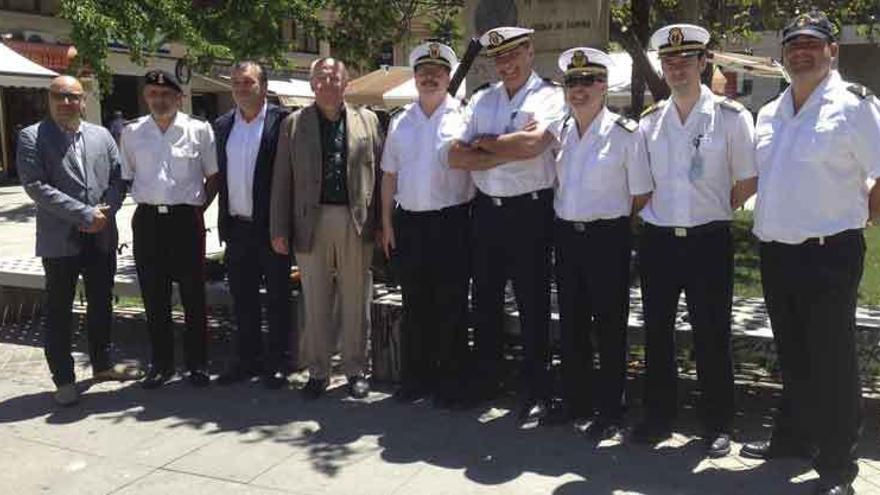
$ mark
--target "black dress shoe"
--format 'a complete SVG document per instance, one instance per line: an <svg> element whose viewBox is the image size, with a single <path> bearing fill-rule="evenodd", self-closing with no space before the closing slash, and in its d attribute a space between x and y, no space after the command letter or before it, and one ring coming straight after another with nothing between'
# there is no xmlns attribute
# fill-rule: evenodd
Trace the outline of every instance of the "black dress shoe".
<svg viewBox="0 0 880 495"><path fill-rule="evenodd" d="M277 373L265 374L261 377L261 381L264 387L271 390L276 390L285 387L288 383L286 376L280 373L276 372Z"/></svg>
<svg viewBox="0 0 880 495"><path fill-rule="evenodd" d="M813 492L817 495L853 495L855 492L850 483L830 484L822 484L820 480L820 486Z"/></svg>
<svg viewBox="0 0 880 495"><path fill-rule="evenodd" d="M545 425L552 426L561 425L588 419L593 415L589 408L570 405L564 401L555 399L546 403L546 415L541 419L541 423Z"/></svg>
<svg viewBox="0 0 880 495"><path fill-rule="evenodd" d="M535 422L540 423L546 420L548 413L548 405L547 401L543 399L529 398L520 406L517 417L522 426L530 425Z"/></svg>
<svg viewBox="0 0 880 495"><path fill-rule="evenodd" d="M347 387L349 395L353 398L358 399L362 399L368 396L370 389L370 385L367 379L361 375L349 376Z"/></svg>
<svg viewBox="0 0 880 495"><path fill-rule="evenodd" d="M798 458L810 460L812 456L809 448L797 445L793 442L771 441L760 441L745 443L740 450L740 455L745 458L766 460L784 458Z"/></svg>
<svg viewBox="0 0 880 495"><path fill-rule="evenodd" d="M646 444L656 444L668 439L672 433L671 427L668 423L650 420L645 420L639 424L633 429L630 437L635 443Z"/></svg>
<svg viewBox="0 0 880 495"><path fill-rule="evenodd" d="M210 382L210 377L205 371L201 370L193 370L189 372L187 379L190 384L191 385L198 388L203 388L209 386Z"/></svg>
<svg viewBox="0 0 880 495"><path fill-rule="evenodd" d="M310 378L302 390L303 396L308 399L316 399L322 396L326 391L328 384L328 380L326 379Z"/></svg>
<svg viewBox="0 0 880 495"><path fill-rule="evenodd" d="M217 379L217 384L224 386L230 385L244 381L260 375L260 373L256 370L239 365L236 365L229 368L219 375Z"/></svg>
<svg viewBox="0 0 880 495"><path fill-rule="evenodd" d="M721 433L720 434L710 435L706 437L706 453L709 458L718 458L728 456L731 450L730 434Z"/></svg>
<svg viewBox="0 0 880 495"><path fill-rule="evenodd" d="M151 367L148 371L141 383L141 384L144 389L155 389L159 388L171 380L174 376L174 372L170 370L163 370Z"/></svg>
<svg viewBox="0 0 880 495"><path fill-rule="evenodd" d="M620 420L615 420L613 421L599 418L591 423L586 429L586 433L588 437L595 441L601 441L613 438L622 431Z"/></svg>

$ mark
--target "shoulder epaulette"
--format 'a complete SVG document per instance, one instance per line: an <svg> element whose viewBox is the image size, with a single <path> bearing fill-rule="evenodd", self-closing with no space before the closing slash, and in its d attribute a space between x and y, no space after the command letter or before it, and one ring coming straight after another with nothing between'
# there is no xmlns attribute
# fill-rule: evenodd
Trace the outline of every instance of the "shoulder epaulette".
<svg viewBox="0 0 880 495"><path fill-rule="evenodd" d="M624 116L619 116L614 123L621 127L625 130L630 133L635 133L638 129L638 123L635 121Z"/></svg>
<svg viewBox="0 0 880 495"><path fill-rule="evenodd" d="M722 97L718 102L722 109L733 111L738 113L747 110L745 106L739 102L730 98Z"/></svg>
<svg viewBox="0 0 880 495"><path fill-rule="evenodd" d="M644 117L653 113L658 110L662 109L665 104L666 100L660 100L647 108L641 113L640 117Z"/></svg>
<svg viewBox="0 0 880 495"><path fill-rule="evenodd" d="M542 78L543 81L548 84L554 86L560 86L561 88L561 84L558 82L550 78Z"/></svg>
<svg viewBox="0 0 880 495"><path fill-rule="evenodd" d="M477 93L490 87L492 83L491 82L487 82L483 84L474 89L475 90L471 93L472 95Z"/></svg>
<svg viewBox="0 0 880 495"><path fill-rule="evenodd" d="M848 85L847 90L855 95L861 99L864 99L874 95L874 94L870 89L863 85L855 83Z"/></svg>

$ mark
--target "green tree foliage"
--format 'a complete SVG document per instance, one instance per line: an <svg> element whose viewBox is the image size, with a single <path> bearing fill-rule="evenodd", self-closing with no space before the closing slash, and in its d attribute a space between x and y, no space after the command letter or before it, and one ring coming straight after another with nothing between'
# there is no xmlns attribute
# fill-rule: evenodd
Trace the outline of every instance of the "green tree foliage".
<svg viewBox="0 0 880 495"><path fill-rule="evenodd" d="M656 99L667 98L669 91L662 79L652 69L645 54L650 33L667 24L678 22L695 22L709 29L712 34L711 46L722 46L725 41L752 41L758 31L779 31L796 15L815 9L823 10L839 28L846 25L855 25L860 33L874 37L876 20L880 17L880 3L876 0L709 0L705 1L687 0L613 0L611 7L610 39L622 46L634 59L634 80L644 81ZM634 93L634 108L641 108L641 103Z"/></svg>
<svg viewBox="0 0 880 495"><path fill-rule="evenodd" d="M290 47L282 41L282 22L293 19L297 29L330 42L334 54L360 69L371 65L386 44L398 41L408 34L413 19L423 15L436 20L437 33L454 37L456 33L457 10L463 5L461 0L61 0L60 16L72 22L72 40L77 47L78 59L75 69L88 67L97 75L105 88L110 81L110 72L106 60L111 46L125 46L135 62L144 63L145 57L167 42L179 42L187 47L187 62L198 68L206 68L216 61L243 58L258 58L280 67L287 63L285 56Z"/></svg>

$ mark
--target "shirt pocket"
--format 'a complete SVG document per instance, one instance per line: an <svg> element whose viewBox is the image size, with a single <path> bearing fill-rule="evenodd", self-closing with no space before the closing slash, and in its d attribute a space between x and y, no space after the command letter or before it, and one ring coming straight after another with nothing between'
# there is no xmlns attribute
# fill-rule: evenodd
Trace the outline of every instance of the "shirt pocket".
<svg viewBox="0 0 880 495"><path fill-rule="evenodd" d="M191 145L175 146L171 148L170 171L171 176L177 180L192 180L196 178L201 178L200 161L200 151L195 147Z"/></svg>
<svg viewBox="0 0 880 495"><path fill-rule="evenodd" d="M582 180L583 185L588 189L596 191L599 190L605 190L612 186L620 178L622 167L622 155L612 147L610 142L606 142L597 152L590 155L588 163L584 164L586 167Z"/></svg>
<svg viewBox="0 0 880 495"><path fill-rule="evenodd" d="M841 126L834 123L820 123L803 134L794 147L793 152L799 161L812 162L825 162L832 161L834 156L839 156L842 151L846 149L846 137Z"/></svg>
<svg viewBox="0 0 880 495"><path fill-rule="evenodd" d="M698 153L702 156L703 164L706 174L712 177L722 177L731 176L727 151L727 146L725 138L723 134L716 132L706 137L696 138L700 140L699 150L694 148L694 156Z"/></svg>

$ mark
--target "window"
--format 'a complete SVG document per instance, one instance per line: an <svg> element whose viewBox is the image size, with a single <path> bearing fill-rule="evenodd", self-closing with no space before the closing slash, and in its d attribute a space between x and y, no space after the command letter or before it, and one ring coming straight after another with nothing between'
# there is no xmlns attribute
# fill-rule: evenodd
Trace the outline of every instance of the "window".
<svg viewBox="0 0 880 495"><path fill-rule="evenodd" d="M313 53L317 54L319 51L319 46L317 38L313 35L309 33L304 29L298 29L294 23L291 23L292 34L291 39L291 44L294 51L306 53Z"/></svg>

